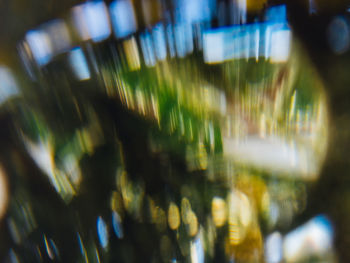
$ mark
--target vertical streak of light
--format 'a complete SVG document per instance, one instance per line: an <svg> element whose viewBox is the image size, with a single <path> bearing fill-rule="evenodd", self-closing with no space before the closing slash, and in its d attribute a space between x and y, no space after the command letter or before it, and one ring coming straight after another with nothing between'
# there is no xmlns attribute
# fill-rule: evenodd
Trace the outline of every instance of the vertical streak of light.
<svg viewBox="0 0 350 263"><path fill-rule="evenodd" d="M0 219L5 216L5 214L7 209L9 198L9 193L7 177L2 167L0 165Z"/></svg>
<svg viewBox="0 0 350 263"><path fill-rule="evenodd" d="M70 52L69 57L70 64L73 71L77 79L78 78L80 80L85 80L90 79L90 71L88 67L87 61L83 52L81 48L77 47L79 48L75 48Z"/></svg>
<svg viewBox="0 0 350 263"><path fill-rule="evenodd" d="M146 32L140 35L141 48L145 62L146 65L150 67L155 66L156 62L153 46L150 34L147 32Z"/></svg>
<svg viewBox="0 0 350 263"><path fill-rule="evenodd" d="M10 249L9 256L10 262L13 263L20 263L18 256L16 254L13 249Z"/></svg>
<svg viewBox="0 0 350 263"><path fill-rule="evenodd" d="M113 26L114 32L117 38L123 38L135 32L137 28L137 24L134 9L130 0L118 0L111 3L110 8L111 18Z"/></svg>
<svg viewBox="0 0 350 263"><path fill-rule="evenodd" d="M138 49L136 41L134 37L124 41L123 44L124 49L127 61L128 66L131 71L140 69L140 61Z"/></svg>
<svg viewBox="0 0 350 263"><path fill-rule="evenodd" d="M200 238L200 235L198 235L195 239L195 240L191 242L191 263L204 263L204 250L202 242Z"/></svg>
<svg viewBox="0 0 350 263"><path fill-rule="evenodd" d="M295 111L296 99L297 91L295 90L292 96L290 105L289 114L289 120L291 123L293 116L294 118Z"/></svg>
<svg viewBox="0 0 350 263"><path fill-rule="evenodd" d="M112 216L112 222L114 231L116 235L119 239L122 239L124 236L123 228L121 223L122 221L119 215L116 211L113 211Z"/></svg>
<svg viewBox="0 0 350 263"><path fill-rule="evenodd" d="M95 250L97 263L100 263L100 257L97 247L95 247Z"/></svg>
<svg viewBox="0 0 350 263"><path fill-rule="evenodd" d="M165 36L165 32L163 24L158 24L153 28L152 33L155 49L155 53L159 61L165 60L167 55L166 46Z"/></svg>
<svg viewBox="0 0 350 263"><path fill-rule="evenodd" d="M173 33L173 29L171 24L168 24L166 27L166 34L168 47L170 55L171 59L172 58L176 55L175 46L174 36Z"/></svg>
<svg viewBox="0 0 350 263"><path fill-rule="evenodd" d="M108 244L108 233L107 226L102 217L98 217L97 222L97 231L100 243L103 248L107 248Z"/></svg>
<svg viewBox="0 0 350 263"><path fill-rule="evenodd" d="M78 241L80 246L81 252L83 255L85 260L84 261L85 263L89 263L89 261L86 250L83 243L81 238L79 234L80 233L77 233Z"/></svg>
<svg viewBox="0 0 350 263"><path fill-rule="evenodd" d="M55 258L54 251L53 253L52 249L49 244L47 240L47 238L45 234L44 237L44 241L47 253L50 259L52 260Z"/></svg>

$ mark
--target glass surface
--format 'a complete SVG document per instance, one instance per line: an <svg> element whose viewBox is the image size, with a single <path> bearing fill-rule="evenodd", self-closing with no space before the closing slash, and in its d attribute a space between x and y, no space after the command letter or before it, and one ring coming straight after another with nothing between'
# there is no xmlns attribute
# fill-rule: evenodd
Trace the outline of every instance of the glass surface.
<svg viewBox="0 0 350 263"><path fill-rule="evenodd" d="M8 262L334 262L345 262L349 258L347 250L348 216L347 148L348 136L347 75L345 71L350 40L349 20L342 5L331 5L327 12L321 3L309 1L308 5L276 4L264 1L225 1L203 0L144 1L117 0L70 3L64 1L57 11L27 14L33 21L25 25L15 25L9 15L5 16L15 30L13 37L3 41L0 59L0 114L1 132L0 179L1 261ZM20 14L21 7L13 7L13 15Z"/></svg>

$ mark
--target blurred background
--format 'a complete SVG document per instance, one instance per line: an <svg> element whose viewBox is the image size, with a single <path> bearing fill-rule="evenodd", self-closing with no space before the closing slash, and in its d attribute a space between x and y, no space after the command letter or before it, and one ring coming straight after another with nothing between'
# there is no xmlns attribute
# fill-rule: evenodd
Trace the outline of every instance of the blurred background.
<svg viewBox="0 0 350 263"><path fill-rule="evenodd" d="M241 0L150 0L78 1L1 0L0 8L0 262L195 262L350 262L350 158L350 77L348 70L350 63L350 1L300 0L295 1Z"/></svg>

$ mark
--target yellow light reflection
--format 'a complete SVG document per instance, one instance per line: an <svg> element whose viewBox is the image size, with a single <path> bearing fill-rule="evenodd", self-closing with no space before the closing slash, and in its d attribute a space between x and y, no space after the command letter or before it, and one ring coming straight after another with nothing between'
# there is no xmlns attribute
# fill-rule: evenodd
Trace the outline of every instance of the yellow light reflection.
<svg viewBox="0 0 350 263"><path fill-rule="evenodd" d="M173 230L177 230L180 225L180 214L179 209L175 203L171 202L169 206L168 213L168 221L169 227Z"/></svg>
<svg viewBox="0 0 350 263"><path fill-rule="evenodd" d="M0 220L3 218L6 212L8 204L9 199L8 186L7 178L4 170L1 165L0 167Z"/></svg>
<svg viewBox="0 0 350 263"><path fill-rule="evenodd" d="M241 192L237 190L232 190L228 196L228 205L229 211L228 215L229 231L229 240L230 244L235 245L241 243L244 238L249 227L252 221L252 213L253 213L251 205L247 196Z"/></svg>
<svg viewBox="0 0 350 263"><path fill-rule="evenodd" d="M188 232L189 236L193 237L197 234L198 230L198 220L196 214L192 211L191 210L188 214L188 221L189 219L188 228Z"/></svg>
<svg viewBox="0 0 350 263"><path fill-rule="evenodd" d="M214 223L216 227L220 227L224 225L226 221L227 217L227 209L225 200L219 197L214 197L212 200L212 215Z"/></svg>
<svg viewBox="0 0 350 263"><path fill-rule="evenodd" d="M182 220L185 224L189 224L190 220L190 215L188 214L192 211L190 202L189 201L186 197L184 197L181 202L181 214Z"/></svg>
<svg viewBox="0 0 350 263"><path fill-rule="evenodd" d="M132 37L129 39L124 41L123 44L124 49L128 66L130 67L128 68L132 71L140 69L140 60L139 53L136 41L134 37Z"/></svg>

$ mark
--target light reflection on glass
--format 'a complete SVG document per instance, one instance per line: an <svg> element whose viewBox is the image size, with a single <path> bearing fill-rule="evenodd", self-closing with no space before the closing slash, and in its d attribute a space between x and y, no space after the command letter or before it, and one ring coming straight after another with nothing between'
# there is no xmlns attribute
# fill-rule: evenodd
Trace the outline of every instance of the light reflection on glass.
<svg viewBox="0 0 350 263"><path fill-rule="evenodd" d="M86 249L83 242L81 237L79 233L77 233L78 242L80 247L81 252L82 256L83 254L84 262L89 262Z"/></svg>
<svg viewBox="0 0 350 263"><path fill-rule="evenodd" d="M276 263L281 262L282 258L283 260L282 247L282 236L279 232L275 232L267 236L265 243L265 256L266 262L271 263Z"/></svg>
<svg viewBox="0 0 350 263"><path fill-rule="evenodd" d="M28 139L24 138L27 148L31 156L40 168L49 176L52 181L52 183L58 187L56 184L54 172L54 166L53 152L53 148L51 143L47 141L40 141L36 145L36 143L31 141Z"/></svg>
<svg viewBox="0 0 350 263"><path fill-rule="evenodd" d="M177 230L180 225L180 213L178 208L176 204L172 202L173 203L170 203L168 210L168 221L169 227L173 230Z"/></svg>
<svg viewBox="0 0 350 263"><path fill-rule="evenodd" d="M191 243L191 263L204 263L204 252L203 245L199 234Z"/></svg>
<svg viewBox="0 0 350 263"><path fill-rule="evenodd" d="M56 246L53 240L51 239L48 240L45 234L44 236L44 241L46 249L46 251L50 259L53 260L57 257L59 256L58 253L57 247Z"/></svg>
<svg viewBox="0 0 350 263"><path fill-rule="evenodd" d="M332 224L327 217L323 215L319 215L311 220L305 224L292 231L285 236L283 244L283 249L285 257L286 262L301 262L308 259L313 257L320 258L325 258L329 257L331 252L333 240L333 228Z"/></svg>
<svg viewBox="0 0 350 263"><path fill-rule="evenodd" d="M140 38L142 51L144 60L145 60L145 64L149 67L155 66L156 62L156 59L151 36L148 32L146 32L142 34L141 33Z"/></svg>
<svg viewBox="0 0 350 263"><path fill-rule="evenodd" d="M14 96L19 95L19 91L17 83L13 74L10 69L5 66L0 66L0 103L1 103Z"/></svg>
<svg viewBox="0 0 350 263"><path fill-rule="evenodd" d="M66 51L71 47L71 41L67 26L63 20L58 20L58 19L49 22L39 27L28 32L25 39L29 46L32 54L28 56L30 57L32 55L39 66L44 66L56 55Z"/></svg>
<svg viewBox="0 0 350 263"><path fill-rule="evenodd" d="M99 240L100 243L103 248L107 248L109 239L108 230L107 226L105 222L102 218L103 217L98 217L96 224L97 224L97 232Z"/></svg>
<svg viewBox="0 0 350 263"><path fill-rule="evenodd" d="M254 138L250 138L243 143L235 143L229 140L225 141L225 152L232 155L238 162L250 163L263 168L271 168L277 171L285 171L294 172L300 174L307 174L311 170L313 174L315 167L311 167L308 169L303 168L314 161L304 158L311 157L304 152L302 148L299 153L295 148L288 145L276 138L270 138L267 140L262 140Z"/></svg>
<svg viewBox="0 0 350 263"><path fill-rule="evenodd" d="M110 5L110 11L113 28L115 35L119 38L123 38L133 33L137 30L137 24L134 10L132 4L129 0L115 0L117 1L113 1Z"/></svg>
<svg viewBox="0 0 350 263"><path fill-rule="evenodd" d="M232 191L228 197L228 205L229 213L228 211L229 234L229 241L231 245L237 245L242 242L245 238L246 232L252 221L253 211L251 210L251 206L249 200L246 195L238 191Z"/></svg>
<svg viewBox="0 0 350 263"><path fill-rule="evenodd" d="M175 47L177 56L181 58L182 58L189 54L193 52L192 26L187 24L180 24L182 23L174 25L174 29Z"/></svg>
<svg viewBox="0 0 350 263"><path fill-rule="evenodd" d="M49 142L40 140L39 143L35 143L26 138L23 138L26 146L29 153L33 159L37 164L46 174L49 177L50 181L55 188L57 192L61 194L62 198L68 203L76 192L76 188L79 184L81 180L79 168L77 168L74 159L69 160L69 156L66 157L65 163L66 169L69 169L66 174L64 171L57 169L54 159L54 152L53 145Z"/></svg>
<svg viewBox="0 0 350 263"><path fill-rule="evenodd" d="M166 43L165 32L163 24L160 23L156 25L155 26L152 31L153 41L154 41L154 45L156 56L159 61L165 60L167 56Z"/></svg>
<svg viewBox="0 0 350 263"><path fill-rule="evenodd" d="M33 30L28 32L26 36L26 41L28 44L31 50L32 54L38 65L44 65L48 63L51 60L52 56L52 45L48 35L45 31L38 29L37 30Z"/></svg>
<svg viewBox="0 0 350 263"><path fill-rule="evenodd" d="M227 214L226 201L219 197L214 197L212 201L212 215L215 226L220 227L224 225L226 221L227 217Z"/></svg>
<svg viewBox="0 0 350 263"><path fill-rule="evenodd" d="M349 50L350 44L350 27L349 22L346 17L341 16L337 16L333 18L328 26L327 35L327 39L331 49L335 53L339 55L344 53Z"/></svg>
<svg viewBox="0 0 350 263"><path fill-rule="evenodd" d="M140 60L138 48L136 41L134 37L129 38L131 39L125 40L123 41L123 45L126 58L128 66L131 71L138 70L140 69Z"/></svg>
<svg viewBox="0 0 350 263"><path fill-rule="evenodd" d="M198 232L199 227L198 218L194 211L192 211L192 210L188 212L186 216L187 224L187 231L189 235L189 236L194 237Z"/></svg>
<svg viewBox="0 0 350 263"><path fill-rule="evenodd" d="M166 34L167 44L169 51L171 59L172 58L174 57L176 53L175 48L175 44L174 37L173 28L171 24L167 24L166 27Z"/></svg>
<svg viewBox="0 0 350 263"><path fill-rule="evenodd" d="M121 217L119 215L116 211L113 211L112 214L112 223L114 231L116 235L119 239L122 239L124 236L123 228L122 223Z"/></svg>
<svg viewBox="0 0 350 263"><path fill-rule="evenodd" d="M111 32L110 24L108 14L108 10L105 3L102 1L90 1L86 3L72 8L73 19L78 32L82 40L86 40L91 39L95 42L99 42L106 39L110 36Z"/></svg>
<svg viewBox="0 0 350 263"><path fill-rule="evenodd" d="M265 20L267 21L279 23L283 23L287 21L287 12L286 5L277 5L279 6L274 6L270 8L267 9L265 15Z"/></svg>
<svg viewBox="0 0 350 263"><path fill-rule="evenodd" d="M177 23L182 23L191 24L200 22L209 21L211 18L211 13L212 11L215 7L215 1L209 0L204 0L202 1L198 0L188 1L182 0L178 0L176 1L175 2L176 8L175 15L175 19Z"/></svg>
<svg viewBox="0 0 350 263"><path fill-rule="evenodd" d="M78 80L85 80L90 79L90 71L87 62L86 58L81 48L77 47L79 48L75 48L70 52L69 59L72 69L75 75Z"/></svg>
<svg viewBox="0 0 350 263"><path fill-rule="evenodd" d="M290 30L286 26L285 28L281 28L273 32L271 38L271 62L274 63L278 63L287 61L290 54L291 42L291 34Z"/></svg>
<svg viewBox="0 0 350 263"><path fill-rule="evenodd" d="M99 251L98 250L96 246L95 251L96 263L100 263L101 262L100 257Z"/></svg>
<svg viewBox="0 0 350 263"><path fill-rule="evenodd" d="M57 19L43 25L41 28L48 35L54 54L58 54L68 50L71 44L71 41L69 33L68 28L64 20Z"/></svg>
<svg viewBox="0 0 350 263"><path fill-rule="evenodd" d="M10 197L9 194L10 196L9 189L10 191L9 186L7 176L3 168L3 167L0 166L0 221L5 215L7 210Z"/></svg>
<svg viewBox="0 0 350 263"><path fill-rule="evenodd" d="M289 58L291 46L291 31L285 23L276 23L266 22L268 23L250 24L239 26L234 26L230 28L211 29L204 32L203 39L203 45L204 59L206 63L219 63L234 59L245 59L254 58L257 60L262 57L266 59L270 59L272 63L277 63L286 62Z"/></svg>

